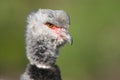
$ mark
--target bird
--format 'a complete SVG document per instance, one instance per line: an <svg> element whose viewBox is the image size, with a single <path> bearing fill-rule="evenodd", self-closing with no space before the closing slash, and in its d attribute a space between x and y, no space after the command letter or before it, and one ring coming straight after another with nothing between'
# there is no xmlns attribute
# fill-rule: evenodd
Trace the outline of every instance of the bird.
<svg viewBox="0 0 120 80"><path fill-rule="evenodd" d="M62 80L61 76L61 72L58 65L57 66L56 61L59 56L59 51L68 41L72 46L73 40L73 39L68 30L70 25L70 16L64 10L60 10L44 9L40 9L35 12L30 13L30 14L27 18L26 37L25 41L26 43L26 55L29 61L29 64L28 64L26 69L24 73L21 75L20 80Z"/></svg>

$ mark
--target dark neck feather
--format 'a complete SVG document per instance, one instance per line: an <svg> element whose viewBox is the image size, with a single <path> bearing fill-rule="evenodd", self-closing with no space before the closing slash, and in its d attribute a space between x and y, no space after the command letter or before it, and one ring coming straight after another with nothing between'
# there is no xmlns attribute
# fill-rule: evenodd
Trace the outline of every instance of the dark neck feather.
<svg viewBox="0 0 120 80"><path fill-rule="evenodd" d="M28 65L27 72L28 75L29 73L29 76L31 79L32 80L32 79L37 80L62 80L61 77L61 75L59 67L56 65L52 65L52 67L48 69L38 68L34 65Z"/></svg>

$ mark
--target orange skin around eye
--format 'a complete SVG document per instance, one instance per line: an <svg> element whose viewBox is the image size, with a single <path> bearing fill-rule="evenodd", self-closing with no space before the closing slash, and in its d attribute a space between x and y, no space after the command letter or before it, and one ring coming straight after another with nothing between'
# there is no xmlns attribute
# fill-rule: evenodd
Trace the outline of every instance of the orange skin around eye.
<svg viewBox="0 0 120 80"><path fill-rule="evenodd" d="M55 26L54 25L51 29L57 34L59 39L63 39L63 38L62 34L61 36L62 28Z"/></svg>
<svg viewBox="0 0 120 80"><path fill-rule="evenodd" d="M55 26L54 25L51 29L57 34L60 35L60 34L62 30L62 28Z"/></svg>
<svg viewBox="0 0 120 80"><path fill-rule="evenodd" d="M60 38L62 38L61 34L62 30L62 28L60 27L56 27L58 26L48 23L45 24L54 31L59 37Z"/></svg>

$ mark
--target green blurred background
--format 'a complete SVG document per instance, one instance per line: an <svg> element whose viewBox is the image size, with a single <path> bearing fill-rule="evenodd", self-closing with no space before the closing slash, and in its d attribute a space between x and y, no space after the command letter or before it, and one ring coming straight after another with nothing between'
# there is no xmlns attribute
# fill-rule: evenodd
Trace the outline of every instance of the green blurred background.
<svg viewBox="0 0 120 80"><path fill-rule="evenodd" d="M28 62L26 58L25 51L25 37L26 19L27 15L32 11L36 10L40 8L60 9L64 10L69 13L69 14L71 18L71 25L69 30L74 39L74 43L71 47L68 43L64 48L61 49L60 56L57 62L57 63L60 67L62 71L62 74L63 80L120 80L120 0L0 0L0 80L4 79L5 80L19 80L20 75L24 72L25 69Z"/></svg>

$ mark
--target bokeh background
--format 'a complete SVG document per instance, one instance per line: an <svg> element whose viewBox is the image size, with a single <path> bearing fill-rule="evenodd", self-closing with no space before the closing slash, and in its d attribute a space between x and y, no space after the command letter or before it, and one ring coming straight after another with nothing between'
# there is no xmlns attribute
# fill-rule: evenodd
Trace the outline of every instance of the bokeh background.
<svg viewBox="0 0 120 80"><path fill-rule="evenodd" d="M60 67L62 71L62 74L63 80L120 80L120 0L0 0L0 80L19 80L20 75L24 72L25 69L28 62L26 58L25 51L25 37L26 19L27 15L32 11L37 10L40 8L59 9L65 10L70 15L71 19L71 25L69 30L74 39L74 43L71 47L68 43L64 48L61 49L59 60L58 58L57 63Z"/></svg>

